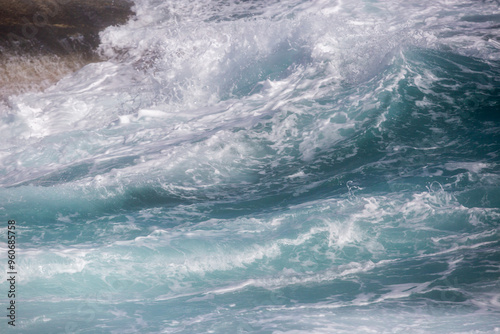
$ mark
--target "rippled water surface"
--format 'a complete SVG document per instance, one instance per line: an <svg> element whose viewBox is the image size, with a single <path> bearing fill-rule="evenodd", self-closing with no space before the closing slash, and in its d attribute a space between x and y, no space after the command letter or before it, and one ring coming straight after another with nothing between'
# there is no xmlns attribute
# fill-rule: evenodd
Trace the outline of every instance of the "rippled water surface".
<svg viewBox="0 0 500 334"><path fill-rule="evenodd" d="M125 25L103 30L98 53L103 61L91 63L40 92L12 94L0 105L0 198L2 267L6 267L7 219L16 219L18 232L17 332L31 333L500 333L500 7L498 1L324 1L179 1L135 0L135 16ZM1 269L1 305L7 305L7 273ZM4 316L0 327L11 331Z"/></svg>

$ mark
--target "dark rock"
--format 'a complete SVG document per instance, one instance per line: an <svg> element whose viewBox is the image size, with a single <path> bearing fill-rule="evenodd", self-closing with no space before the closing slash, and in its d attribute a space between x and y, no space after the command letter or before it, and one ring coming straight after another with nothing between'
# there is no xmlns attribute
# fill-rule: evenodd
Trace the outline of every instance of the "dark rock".
<svg viewBox="0 0 500 334"><path fill-rule="evenodd" d="M9 96L46 89L63 77L75 71L89 63L101 60L94 50L99 43L99 32L108 26L126 23L132 13L131 9L132 3L128 0L0 0L0 114L3 105Z"/></svg>
<svg viewBox="0 0 500 334"><path fill-rule="evenodd" d="M127 0L0 0L0 45L1 49L10 48L16 48L24 51L47 52L59 54L83 51L87 52L97 46L99 42L99 31L110 25L124 24L132 13L131 8L132 3Z"/></svg>

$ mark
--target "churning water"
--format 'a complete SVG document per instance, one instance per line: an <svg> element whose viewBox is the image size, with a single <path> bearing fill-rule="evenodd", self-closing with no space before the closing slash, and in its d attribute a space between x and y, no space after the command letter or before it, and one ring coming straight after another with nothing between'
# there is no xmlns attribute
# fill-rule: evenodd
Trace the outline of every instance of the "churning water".
<svg viewBox="0 0 500 334"><path fill-rule="evenodd" d="M87 65L40 92L11 94L0 107L0 197L2 270L0 274L2 310L7 303L7 219L17 220L17 332L24 333L500 333L500 7L498 1L434 0L415 1L377 0L258 1L214 0L181 1L135 0L135 16L127 24L102 31L98 53L105 60ZM11 329L3 315L2 332Z"/></svg>

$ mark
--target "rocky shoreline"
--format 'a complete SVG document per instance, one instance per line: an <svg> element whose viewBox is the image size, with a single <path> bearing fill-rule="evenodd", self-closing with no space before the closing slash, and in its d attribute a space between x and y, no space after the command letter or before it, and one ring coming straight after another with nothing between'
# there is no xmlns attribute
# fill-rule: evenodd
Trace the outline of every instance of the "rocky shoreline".
<svg viewBox="0 0 500 334"><path fill-rule="evenodd" d="M30 92L41 91L49 87L63 77L75 71L89 63L101 60L94 50L99 44L99 32L108 26L124 24L133 13L131 9L132 3L128 0L0 0L0 115L2 105L9 96Z"/></svg>
<svg viewBox="0 0 500 334"><path fill-rule="evenodd" d="M32 52L47 52L56 54L86 51L93 49L99 44L99 32L108 26L124 24L133 13L131 9L132 3L128 0L0 0L0 50L15 49Z"/></svg>

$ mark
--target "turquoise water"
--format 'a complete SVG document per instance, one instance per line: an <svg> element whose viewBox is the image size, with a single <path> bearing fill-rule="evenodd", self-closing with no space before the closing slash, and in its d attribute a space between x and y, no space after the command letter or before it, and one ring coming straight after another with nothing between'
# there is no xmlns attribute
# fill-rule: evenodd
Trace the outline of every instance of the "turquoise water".
<svg viewBox="0 0 500 334"><path fill-rule="evenodd" d="M99 52L105 60L85 66L43 92L10 96L0 108L0 198L2 267L7 268L7 220L16 219L18 272L16 329L8 327L5 315L0 325L3 332L40 333L500 333L500 9L497 1L271 1L174 1L136 0L136 16L125 25L102 31ZM7 270L1 269L1 306L7 305Z"/></svg>

